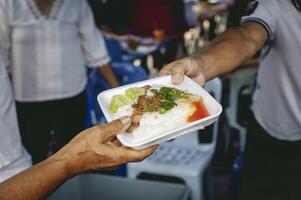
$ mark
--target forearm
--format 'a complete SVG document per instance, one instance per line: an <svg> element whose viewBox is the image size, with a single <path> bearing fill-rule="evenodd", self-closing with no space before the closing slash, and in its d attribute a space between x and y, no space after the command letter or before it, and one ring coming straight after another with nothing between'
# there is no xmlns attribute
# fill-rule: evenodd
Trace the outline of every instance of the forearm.
<svg viewBox="0 0 301 200"><path fill-rule="evenodd" d="M39 200L46 199L50 193L54 191L59 186L64 183L67 179L85 172L114 168L122 164L130 162L141 161L153 153L157 147L151 147L147 149L136 151L121 145L117 141L116 136L129 128L132 122L130 117L126 116L115 120L107 124L94 126L80 133L66 145L50 158L15 176L0 184L0 200Z"/></svg>
<svg viewBox="0 0 301 200"><path fill-rule="evenodd" d="M206 80L209 80L215 77L223 74L229 72L238 67L243 63L254 56L258 50L262 47L266 39L266 35L260 35L265 33L263 32L259 32L255 34L255 36L250 36L249 30L252 26L246 28L243 26L240 27L234 28L228 30L215 39L209 46L200 56L203 63ZM258 34L259 36L258 39L256 34Z"/></svg>
<svg viewBox="0 0 301 200"><path fill-rule="evenodd" d="M17 175L11 178L0 184L0 194L1 200L37 200L44 199L53 191L66 180L71 177L71 174L67 174L66 166L65 161L60 161L52 159L48 159Z"/></svg>
<svg viewBox="0 0 301 200"><path fill-rule="evenodd" d="M106 81L108 82L110 86L114 88L114 87L118 87L119 85L118 81L113 71L111 66L109 65L106 65L99 67L99 72Z"/></svg>

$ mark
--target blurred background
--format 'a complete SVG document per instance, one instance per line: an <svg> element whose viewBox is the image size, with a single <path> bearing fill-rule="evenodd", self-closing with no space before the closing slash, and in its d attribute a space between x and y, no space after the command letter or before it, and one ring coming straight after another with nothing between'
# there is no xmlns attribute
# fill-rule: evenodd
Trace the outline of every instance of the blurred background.
<svg viewBox="0 0 301 200"><path fill-rule="evenodd" d="M104 199L152 199L231 200L236 199L240 181L240 176L244 161L243 153L246 139L246 128L250 113L251 98L259 61L255 57L233 72L209 81L204 87L222 104L224 110L218 122L206 129L176 139L165 144L152 156L141 163L124 165L115 170L83 175L70 180L57 191L50 199L95 199L100 196ZM201 53L215 37L229 28L240 24L240 19L246 12L249 0L87 0L92 11L96 27L102 34L107 52L110 58L110 64L119 85L126 85L158 76L158 72L165 65L177 59ZM85 115L85 128L107 122L97 102L97 95L101 92L117 86L109 82L97 68L87 68L87 85L85 91L86 100ZM47 156L55 152L58 148L56 132L48 131ZM106 190L116 189L116 197L106 197Z"/></svg>

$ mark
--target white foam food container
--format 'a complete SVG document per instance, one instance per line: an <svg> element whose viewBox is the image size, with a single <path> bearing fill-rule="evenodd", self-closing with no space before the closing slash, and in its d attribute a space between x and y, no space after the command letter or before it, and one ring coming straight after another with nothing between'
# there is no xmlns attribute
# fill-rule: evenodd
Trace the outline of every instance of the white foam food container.
<svg viewBox="0 0 301 200"><path fill-rule="evenodd" d="M207 117L190 123L184 126L168 132L163 133L159 135L155 135L144 140L135 141L135 137L130 137L128 133L119 134L117 137L121 143L125 146L138 150L144 149L151 146L162 143L169 140L188 133L202 129L214 123L218 118L222 111L222 106L204 89L196 83L189 78L185 76L184 80L181 84L174 86L171 81L171 76L165 76L163 77L155 78L140 82L135 83L104 91L99 94L97 98L100 106L108 122L113 121L114 119L113 114L109 108L110 103L113 96L119 94L124 94L126 89L133 87L141 87L147 85L157 86L160 85L171 87L176 87L182 90L188 90L189 93L200 95L203 99L203 101L210 115Z"/></svg>

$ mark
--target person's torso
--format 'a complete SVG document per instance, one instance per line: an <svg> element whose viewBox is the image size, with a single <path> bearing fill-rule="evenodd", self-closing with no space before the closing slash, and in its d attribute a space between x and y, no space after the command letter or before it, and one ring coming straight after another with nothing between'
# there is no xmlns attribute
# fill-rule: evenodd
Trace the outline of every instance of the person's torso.
<svg viewBox="0 0 301 200"><path fill-rule="evenodd" d="M0 52L0 109L0 168L9 164L20 156L22 152L22 148L21 141L19 133L17 120L15 106L10 83L4 63L2 58L1 51Z"/></svg>
<svg viewBox="0 0 301 200"><path fill-rule="evenodd" d="M260 124L273 136L279 139L288 140L301 140L301 54L301 12L296 9L289 0L282 1L278 0L279 5L283 12L279 13L276 26L275 37L272 42L271 47L267 55L263 58L261 62L257 80L257 86L253 101L253 109L256 117ZM265 51L270 47L266 47Z"/></svg>
<svg viewBox="0 0 301 200"><path fill-rule="evenodd" d="M35 0L11 0L9 11L9 22L11 29L11 39L10 62L13 81L13 85L16 98L19 101L41 101L58 99L72 96L78 94L84 89L86 82L85 60L81 45L81 39L78 30L78 24L80 9L79 0L55 0L48 17L42 15L34 1Z"/></svg>

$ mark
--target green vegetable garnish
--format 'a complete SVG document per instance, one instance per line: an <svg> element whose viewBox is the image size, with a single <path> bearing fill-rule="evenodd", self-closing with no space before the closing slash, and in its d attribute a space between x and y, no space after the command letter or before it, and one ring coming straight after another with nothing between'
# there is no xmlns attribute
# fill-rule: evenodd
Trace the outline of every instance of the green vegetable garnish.
<svg viewBox="0 0 301 200"><path fill-rule="evenodd" d="M127 105L131 103L139 97L139 96L144 95L145 95L145 89L137 87L132 87L134 88L130 88L125 91L125 95L117 95L113 96L113 97L110 104L110 108L111 112L116 113L119 109L121 107Z"/></svg>
<svg viewBox="0 0 301 200"><path fill-rule="evenodd" d="M182 91L176 88L166 87L162 87L159 91L160 94L164 99L173 101L176 100L183 98L188 98L191 94L186 91Z"/></svg>
<svg viewBox="0 0 301 200"><path fill-rule="evenodd" d="M160 96L165 102L161 104L158 110L160 114L163 114L169 111L175 107L176 105L177 107L176 101L180 99L188 99L191 94L186 91L182 91L176 88L166 87L161 87L159 91Z"/></svg>
<svg viewBox="0 0 301 200"><path fill-rule="evenodd" d="M117 112L119 108L132 102L133 101L129 98L123 95L117 95L113 96L113 97L111 101L110 108L111 112L115 113Z"/></svg>
<svg viewBox="0 0 301 200"><path fill-rule="evenodd" d="M160 106L158 112L159 110L159 114L163 114L169 111L175 107L176 106L178 105L173 101L169 101L169 102L164 103Z"/></svg>
<svg viewBox="0 0 301 200"><path fill-rule="evenodd" d="M158 90L156 89L150 89L150 90L153 94L157 94L158 92Z"/></svg>
<svg viewBox="0 0 301 200"><path fill-rule="evenodd" d="M162 87L159 89L150 89L150 91L155 95L153 96L146 96L146 89L142 87L132 87L134 88L130 88L125 91L125 95L114 95L111 101L110 108L111 112L116 113L120 107L124 106L133 102L138 99L139 96L141 96L145 95L146 100L146 105L144 104L143 108L140 110L143 112L150 112L157 111L161 114L162 114L166 113L178 105L175 103L180 99L185 99L190 98L188 97L192 95L186 91L182 91L176 88L168 87Z"/></svg>
<svg viewBox="0 0 301 200"><path fill-rule="evenodd" d="M125 95L129 98L133 100L137 99L139 96L144 95L145 95L145 89L138 87L132 87L134 88L130 88L125 91Z"/></svg>

